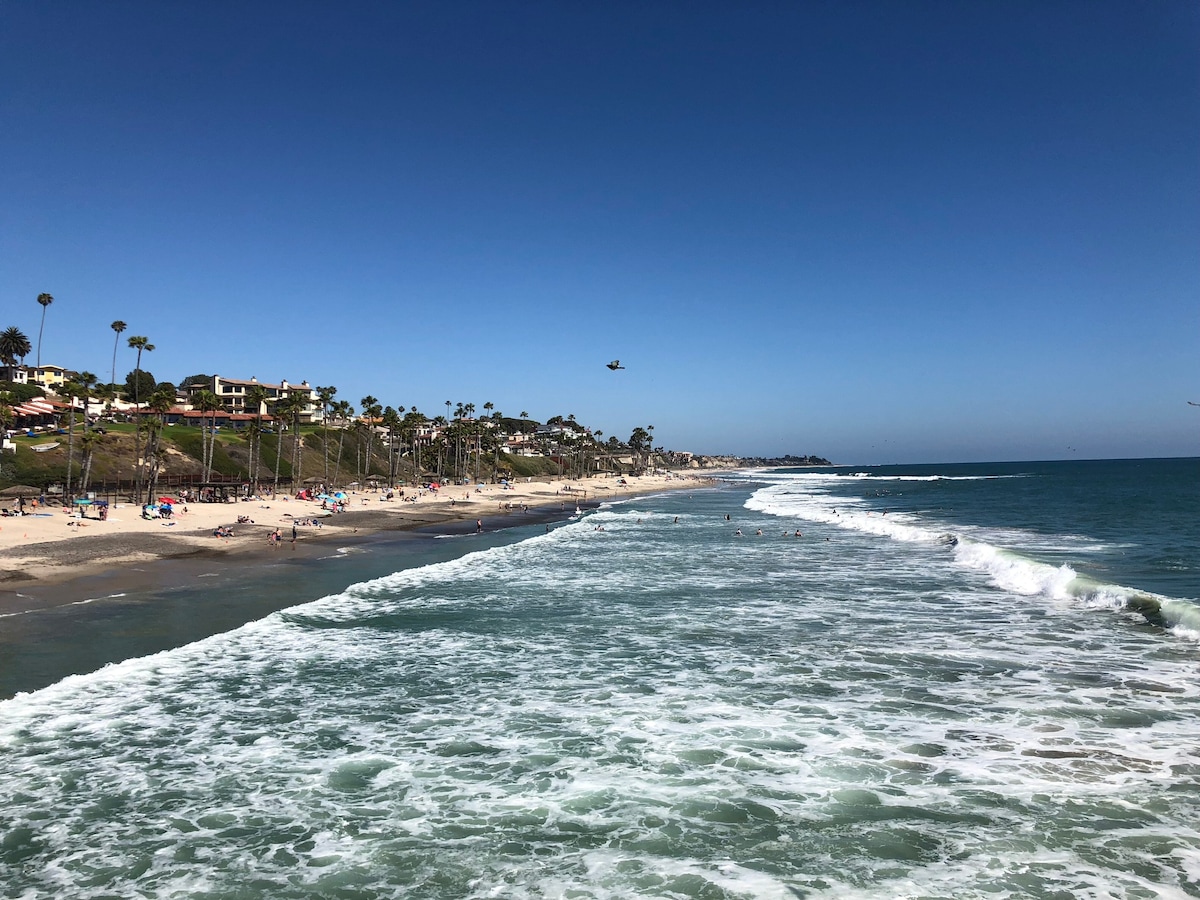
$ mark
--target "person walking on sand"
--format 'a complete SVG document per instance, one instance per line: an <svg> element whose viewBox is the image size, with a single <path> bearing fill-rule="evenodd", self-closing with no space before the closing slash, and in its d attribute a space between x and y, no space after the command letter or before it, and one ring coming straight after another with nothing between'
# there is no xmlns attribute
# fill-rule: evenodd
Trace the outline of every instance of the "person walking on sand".
<svg viewBox="0 0 1200 900"><path fill-rule="evenodd" d="M297 540L297 526L294 520L292 526L292 530L291 543L293 551Z"/></svg>

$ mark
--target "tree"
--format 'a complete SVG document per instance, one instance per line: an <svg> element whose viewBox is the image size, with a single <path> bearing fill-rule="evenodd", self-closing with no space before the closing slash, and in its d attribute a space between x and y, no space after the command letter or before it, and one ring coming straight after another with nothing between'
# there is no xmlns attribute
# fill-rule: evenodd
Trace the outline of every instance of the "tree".
<svg viewBox="0 0 1200 900"><path fill-rule="evenodd" d="M340 423L340 432L334 479L335 484L340 484L340 467L343 451L344 439L349 421L354 413L354 408L348 401L342 400L334 403L332 408Z"/></svg>
<svg viewBox="0 0 1200 900"><path fill-rule="evenodd" d="M269 398L265 388L260 385L252 385L246 392L245 401L246 407L253 406L256 419L250 433L250 443L249 478L254 484L257 491L261 461L262 417L265 406Z"/></svg>
<svg viewBox="0 0 1200 900"><path fill-rule="evenodd" d="M643 428L639 426L634 429L627 443L631 450L638 456L643 456L647 461L651 442L649 433Z"/></svg>
<svg viewBox="0 0 1200 900"><path fill-rule="evenodd" d="M322 409L323 439L324 476L326 487L328 487L329 477L329 464L328 441L330 408L338 389L333 386L318 387L316 389Z"/></svg>
<svg viewBox="0 0 1200 900"><path fill-rule="evenodd" d="M148 398L147 407L155 415L147 418L141 425L147 435L147 449L146 454L148 466L147 491L144 503L150 504L154 502L162 455L160 451L161 433L166 423L166 416L175 404L174 392L156 391Z"/></svg>
<svg viewBox="0 0 1200 900"><path fill-rule="evenodd" d="M192 406L203 414L212 414L212 425L207 427L202 416L201 424L202 446L202 464L204 468L203 481L207 483L211 477L211 462L213 454L210 444L215 451L215 413L224 408L221 400L213 391L203 390L196 393L192 398Z"/></svg>
<svg viewBox="0 0 1200 900"><path fill-rule="evenodd" d="M158 384L152 373L147 370L132 370L127 374L124 384L124 391L127 397L149 397L157 388Z"/></svg>
<svg viewBox="0 0 1200 900"><path fill-rule="evenodd" d="M128 339L128 346L137 350L137 358L134 370L137 374L134 381L135 415L139 426L135 431L135 445L136 495L140 497L142 482L142 466L140 417L140 377L141 369L140 364L142 352L151 352L155 349L146 336L133 336Z"/></svg>
<svg viewBox="0 0 1200 900"><path fill-rule="evenodd" d="M78 374L76 381L80 389L80 395L83 400L84 424L84 433L90 432L90 423L88 417L88 406L89 402L95 394L95 390L97 382L97 376L91 372L85 371Z"/></svg>
<svg viewBox="0 0 1200 900"><path fill-rule="evenodd" d="M20 329L14 326L0 333L0 359L8 369L8 380L13 380L15 373L14 369L19 359L23 360L32 348L28 338Z"/></svg>
<svg viewBox="0 0 1200 900"><path fill-rule="evenodd" d="M302 475L302 462L300 446L300 416L307 407L309 398L303 393L299 391L294 391L289 393L281 405L282 412L288 416L293 434L292 445L292 480L293 488Z"/></svg>
<svg viewBox="0 0 1200 900"><path fill-rule="evenodd" d="M127 325L124 321L116 320L109 325L115 333L114 342L114 347L112 360L111 383L115 384L115 367L117 350L120 334L127 329Z"/></svg>
<svg viewBox="0 0 1200 900"><path fill-rule="evenodd" d="M90 479L90 473L95 451L97 447L103 439L103 435L98 432L93 431L82 434L80 440L81 450L83 457L80 490L81 495L86 493Z"/></svg>
<svg viewBox="0 0 1200 900"><path fill-rule="evenodd" d="M388 483L389 487L394 485L396 470L396 452L395 439L396 431L400 426L401 422L398 412L389 405L382 411L382 423L388 430L388 454L389 458L388 475Z"/></svg>
<svg viewBox="0 0 1200 900"><path fill-rule="evenodd" d="M40 293L37 298L37 302L42 306L41 324L39 328L39 335L37 349L36 365L40 370L40 354L46 309L54 302L54 298L48 293Z"/></svg>
<svg viewBox="0 0 1200 900"><path fill-rule="evenodd" d="M212 382L212 377L206 374L196 374L185 377L180 383L180 388L185 390L192 385L202 385L211 386Z"/></svg>
<svg viewBox="0 0 1200 900"><path fill-rule="evenodd" d="M382 415L382 407L374 396L368 395L359 400L362 407L362 416L369 421L364 424L368 425L366 452L366 463L365 474L370 475L372 441L374 430L372 420Z"/></svg>
<svg viewBox="0 0 1200 900"><path fill-rule="evenodd" d="M64 493L64 499L68 502L72 500L71 487L73 472L73 447L75 416L76 411L75 400L80 396L81 390L80 386L74 382L66 382L59 387L58 394L65 399L69 405L68 446L66 475Z"/></svg>

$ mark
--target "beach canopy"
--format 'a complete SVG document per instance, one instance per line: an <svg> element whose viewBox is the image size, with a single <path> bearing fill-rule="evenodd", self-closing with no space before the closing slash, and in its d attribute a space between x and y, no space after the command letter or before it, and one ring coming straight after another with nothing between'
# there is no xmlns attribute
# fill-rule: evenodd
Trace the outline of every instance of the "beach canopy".
<svg viewBox="0 0 1200 900"><path fill-rule="evenodd" d="M24 485L18 485L0 490L0 496L9 497L26 497L37 496L42 493L41 489L35 487Z"/></svg>
<svg viewBox="0 0 1200 900"><path fill-rule="evenodd" d="M95 502L90 499L77 499L74 501L75 505L91 505Z"/></svg>

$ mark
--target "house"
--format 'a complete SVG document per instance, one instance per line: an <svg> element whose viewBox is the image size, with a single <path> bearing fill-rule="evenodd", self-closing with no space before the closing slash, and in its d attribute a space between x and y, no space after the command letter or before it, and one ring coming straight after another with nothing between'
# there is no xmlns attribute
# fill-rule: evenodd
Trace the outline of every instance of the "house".
<svg viewBox="0 0 1200 900"><path fill-rule="evenodd" d="M49 364L40 367L32 366L14 366L11 370L11 380L16 384L35 384L53 391L67 381L67 370L63 367Z"/></svg>
<svg viewBox="0 0 1200 900"><path fill-rule="evenodd" d="M298 394L304 397L307 402L300 414L300 423L309 424L322 418L322 410L317 392L305 380L298 384L290 384L286 379L277 384L259 382L253 376L248 380L235 379L214 375L209 382L192 383L187 385L189 402L194 402L195 394L208 389L220 399L226 411L233 414L264 415L291 396ZM255 387L263 389L268 399L257 409L246 400L250 392Z"/></svg>

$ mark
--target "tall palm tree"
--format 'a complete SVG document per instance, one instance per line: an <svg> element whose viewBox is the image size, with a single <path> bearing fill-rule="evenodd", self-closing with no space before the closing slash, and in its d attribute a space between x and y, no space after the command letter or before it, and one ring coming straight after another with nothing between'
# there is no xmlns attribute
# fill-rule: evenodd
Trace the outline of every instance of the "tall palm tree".
<svg viewBox="0 0 1200 900"><path fill-rule="evenodd" d="M334 484L340 484L340 467L343 450L344 439L350 419L354 413L354 408L348 401L343 400L334 402L333 410L340 423L340 432L334 479Z"/></svg>
<svg viewBox="0 0 1200 900"><path fill-rule="evenodd" d="M322 408L323 436L324 478L327 487L329 480L329 464L328 441L330 408L337 391L337 387L331 386L317 387L316 389Z"/></svg>
<svg viewBox="0 0 1200 900"><path fill-rule="evenodd" d="M83 400L83 409L84 417L83 421L85 434L90 430L90 423L88 417L88 404L95 394L95 389L98 380L96 374L85 371L78 374L76 381L80 389L80 395Z"/></svg>
<svg viewBox="0 0 1200 900"><path fill-rule="evenodd" d="M163 455L160 451L161 433L166 423L166 417L175 403L174 391L156 390L148 399L147 408L156 415L145 419L144 426L147 436L147 448L146 452L148 473L145 504L153 503Z"/></svg>
<svg viewBox="0 0 1200 900"><path fill-rule="evenodd" d="M367 395L360 400L363 417L372 420L382 414L382 408L375 396ZM370 474L372 439L374 432L374 428L371 420L364 423L368 426L366 452L366 466L364 471L366 475Z"/></svg>
<svg viewBox="0 0 1200 900"><path fill-rule="evenodd" d="M120 334L127 329L127 325L124 321L116 320L110 326L115 333L114 340L114 347L112 360L111 383L115 385L115 367L117 350Z"/></svg>
<svg viewBox="0 0 1200 900"><path fill-rule="evenodd" d="M396 457L395 434L401 423L400 417L396 409L389 405L382 411L382 423L388 430L388 455L389 459L388 472L388 483L389 487L394 485L396 470Z"/></svg>
<svg viewBox="0 0 1200 900"><path fill-rule="evenodd" d="M146 336L133 336L128 339L128 346L137 350L137 358L135 366L135 380L134 384L135 400L135 421L139 423L135 431L135 470L136 496L140 497L142 484L142 461L140 419L140 361L143 352L152 352L155 348Z"/></svg>
<svg viewBox="0 0 1200 900"><path fill-rule="evenodd" d="M455 472L457 478L466 477L468 456L467 441L468 429L464 417L468 416L468 404L458 403L455 412L457 423L455 434L456 463ZM460 465L460 455L462 460Z"/></svg>
<svg viewBox="0 0 1200 900"><path fill-rule="evenodd" d="M280 470L282 455L283 407L284 399L277 397L272 407L272 415L274 419L274 431L276 439L276 445L275 449L276 457L274 470L273 495L278 493L278 486L280 478Z"/></svg>
<svg viewBox="0 0 1200 900"><path fill-rule="evenodd" d="M192 406L203 414L207 413L212 414L212 425L207 427L202 415L201 424L202 448L202 464L204 468L203 482L210 482L213 452L210 448L210 443L215 450L215 413L223 408L221 400L216 394L208 390L201 390L192 396Z"/></svg>
<svg viewBox="0 0 1200 900"><path fill-rule="evenodd" d="M37 298L37 302L42 306L41 324L39 328L39 335L37 349L36 365L40 370L40 353L45 316L47 308L54 302L54 298L48 293L40 293Z"/></svg>
<svg viewBox="0 0 1200 900"><path fill-rule="evenodd" d="M90 479L90 473L94 456L95 450L104 437L100 432L91 431L81 435L80 441L83 463L82 461L83 470L81 476L80 493L85 495Z"/></svg>
<svg viewBox="0 0 1200 900"><path fill-rule="evenodd" d="M24 333L19 328L12 326L0 333L0 359L8 369L8 380L14 380L14 369L19 359L23 359L32 349L30 342Z"/></svg>
<svg viewBox="0 0 1200 900"><path fill-rule="evenodd" d="M66 476L64 492L64 499L68 502L72 501L71 487L73 472L73 447L75 416L76 411L75 400L80 396L81 390L80 386L71 380L59 386L57 393L69 404L68 444Z"/></svg>
<svg viewBox="0 0 1200 900"><path fill-rule="evenodd" d="M303 393L296 391L289 394L283 403L283 411L289 418L293 434L292 445L292 483L293 489L302 477L302 456L301 449L300 416L308 406L309 398Z"/></svg>
<svg viewBox="0 0 1200 900"><path fill-rule="evenodd" d="M256 418L250 436L250 451L249 470L248 474L257 491L261 461L261 441L263 432L262 421L263 411L269 398L266 389L257 384L252 386L247 390L245 400L247 406L253 406Z"/></svg>

